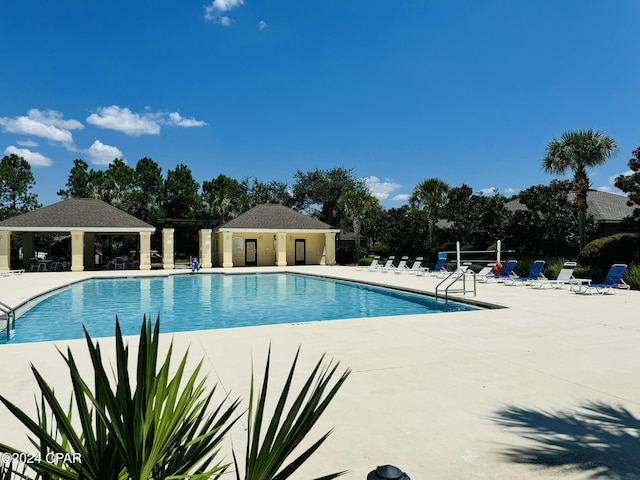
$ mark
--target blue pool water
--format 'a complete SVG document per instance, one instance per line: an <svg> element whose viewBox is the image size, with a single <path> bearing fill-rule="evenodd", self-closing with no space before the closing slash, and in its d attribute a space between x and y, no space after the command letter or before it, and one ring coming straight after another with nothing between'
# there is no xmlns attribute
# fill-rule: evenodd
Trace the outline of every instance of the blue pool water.
<svg viewBox="0 0 640 480"><path fill-rule="evenodd" d="M124 335L138 335L144 314L153 319L160 315L162 333L174 332L367 317L435 313L476 310L473 306L450 302L437 301L430 297L355 283L287 273L261 274L207 274L89 280L69 286L41 301L18 318L15 329L10 332L9 343L20 343L84 338L83 323L92 337L114 336L114 321L117 314ZM0 332L0 343L7 343L6 332Z"/></svg>

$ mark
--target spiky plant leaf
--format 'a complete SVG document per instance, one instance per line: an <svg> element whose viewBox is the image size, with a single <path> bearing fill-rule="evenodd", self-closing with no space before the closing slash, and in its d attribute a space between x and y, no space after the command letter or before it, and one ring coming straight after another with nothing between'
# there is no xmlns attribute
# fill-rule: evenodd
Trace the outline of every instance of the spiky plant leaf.
<svg viewBox="0 0 640 480"><path fill-rule="evenodd" d="M297 351L273 414L269 420L266 416L266 405L269 382L270 360L271 353L269 348L262 385L259 392L255 391L254 373L252 369L248 414L248 422L244 480L284 480L289 478L324 442L331 432L327 432L300 453L294 454L328 406L349 375L351 370L346 370L334 380L339 364L323 366L324 354L320 359L287 410L286 406L290 398L291 388L300 351ZM240 469L237 458L233 451L233 456L237 479L241 480ZM342 471L317 478L330 480L346 473ZM265 427L266 431L262 439L262 431Z"/></svg>

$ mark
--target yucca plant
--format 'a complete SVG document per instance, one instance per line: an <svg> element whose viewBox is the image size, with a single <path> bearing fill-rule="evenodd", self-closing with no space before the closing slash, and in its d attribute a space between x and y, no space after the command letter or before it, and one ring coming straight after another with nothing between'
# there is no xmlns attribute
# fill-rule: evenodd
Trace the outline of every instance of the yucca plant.
<svg viewBox="0 0 640 480"><path fill-rule="evenodd" d="M270 366L270 348L260 392L255 391L254 373L252 369L248 416L248 422L244 480L284 480L290 478L297 469L324 443L331 431L325 433L317 440L290 460L332 400L349 375L351 370L346 370L334 381L339 364L330 364L323 366L324 354L320 359L286 412L285 407L288 401L300 349L296 353L294 360L274 411L269 420L266 415L266 405ZM241 469L234 451L233 454L237 480L242 480ZM347 472L343 471L319 477L315 480L331 480ZM267 433L262 433L265 428Z"/></svg>
<svg viewBox="0 0 640 480"><path fill-rule="evenodd" d="M85 334L94 373L93 389L85 381L69 348L66 355L60 352L69 370L73 389L72 400L78 420L72 423L71 410L62 407L52 389L33 365L32 370L44 399L36 422L2 395L0 401L31 431L31 444L40 449L42 461L28 465L42 478L102 480L107 479L155 480L188 478L193 479L218 478L228 466L217 461L220 443L237 419L234 415L239 402L225 399L215 407L210 407L215 387L207 395L204 380L199 378L201 363L188 378L185 373L188 353L184 355L175 373L169 373L173 347L171 345L163 363L158 367L159 317L152 332L151 323L145 319L141 329L134 390L128 368L128 347L124 345L119 323L116 316L116 365L114 389L105 370L99 344L93 342L85 328ZM67 454L78 461L46 461L47 452ZM0 444L0 451L23 453L9 446Z"/></svg>

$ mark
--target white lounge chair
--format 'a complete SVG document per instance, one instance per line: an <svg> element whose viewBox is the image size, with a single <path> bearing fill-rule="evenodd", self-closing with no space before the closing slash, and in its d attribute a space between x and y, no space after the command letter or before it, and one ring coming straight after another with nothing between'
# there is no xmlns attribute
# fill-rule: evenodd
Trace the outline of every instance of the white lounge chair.
<svg viewBox="0 0 640 480"><path fill-rule="evenodd" d="M531 284L531 288L537 288L541 289L548 286L553 288L560 289L567 285L574 283L591 282L587 279L577 279L573 276L573 272L576 266L576 262L565 262L556 279L543 279Z"/></svg>
<svg viewBox="0 0 640 480"><path fill-rule="evenodd" d="M393 266L387 271L392 271L395 273L403 273L405 269L409 268L406 265L406 264L408 260L408 256L403 256L397 266Z"/></svg>
<svg viewBox="0 0 640 480"><path fill-rule="evenodd" d="M390 255L384 265L379 265L371 270L373 271L384 272L388 270L389 268L393 268L393 263L395 260L395 255Z"/></svg>
<svg viewBox="0 0 640 480"><path fill-rule="evenodd" d="M405 271L409 274L417 275L420 270L422 269L421 264L423 260L423 256L418 256L415 260L410 268L406 268Z"/></svg>
<svg viewBox="0 0 640 480"><path fill-rule="evenodd" d="M377 267L380 257L376 255L376 256L373 257L372 261L368 266L366 265L362 265L356 266L356 270L358 270L373 269Z"/></svg>

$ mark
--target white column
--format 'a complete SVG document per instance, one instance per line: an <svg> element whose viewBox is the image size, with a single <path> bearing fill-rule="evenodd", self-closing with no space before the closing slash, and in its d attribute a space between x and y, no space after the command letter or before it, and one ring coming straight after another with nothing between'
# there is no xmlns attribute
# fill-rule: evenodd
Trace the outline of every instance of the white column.
<svg viewBox="0 0 640 480"><path fill-rule="evenodd" d="M70 231L71 235L71 271L76 272L80 272L84 270L84 238L85 232L80 230Z"/></svg>
<svg viewBox="0 0 640 480"><path fill-rule="evenodd" d="M140 270L151 270L150 251L150 244L151 232L140 232Z"/></svg>
<svg viewBox="0 0 640 480"><path fill-rule="evenodd" d="M10 270L11 266L10 245L11 231L0 231L0 270Z"/></svg>
<svg viewBox="0 0 640 480"><path fill-rule="evenodd" d="M174 235L175 229L171 228L163 228L162 232L163 244L162 254L163 256L163 269L170 270L174 269L175 264L174 261Z"/></svg>
<svg viewBox="0 0 640 480"><path fill-rule="evenodd" d="M335 232L326 232L325 235L325 245L323 258L324 264L321 260L321 264L330 265L332 266L336 264L335 251Z"/></svg>
<svg viewBox="0 0 640 480"><path fill-rule="evenodd" d="M287 254L286 245L286 239L287 235L286 233L278 232L276 235L276 265L282 267L287 266L287 262L286 258Z"/></svg>
<svg viewBox="0 0 640 480"><path fill-rule="evenodd" d="M201 229L199 232L199 261L202 268L211 268L212 266L211 254L212 248L212 229Z"/></svg>
<svg viewBox="0 0 640 480"><path fill-rule="evenodd" d="M233 267L232 232L223 232L222 239L222 267L227 268Z"/></svg>

